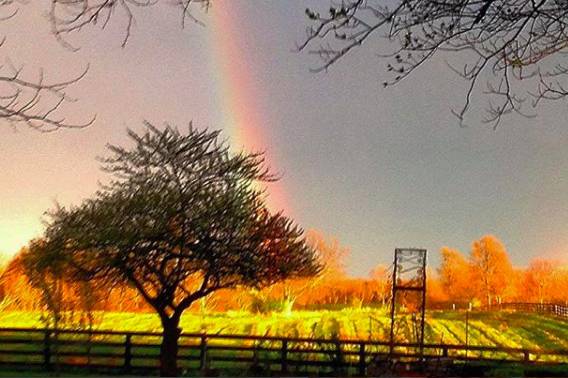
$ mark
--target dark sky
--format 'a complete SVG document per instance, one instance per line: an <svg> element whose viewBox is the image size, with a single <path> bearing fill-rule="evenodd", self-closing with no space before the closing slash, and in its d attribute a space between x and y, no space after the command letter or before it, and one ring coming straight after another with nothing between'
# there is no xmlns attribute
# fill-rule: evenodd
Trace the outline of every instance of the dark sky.
<svg viewBox="0 0 568 378"><path fill-rule="evenodd" d="M97 123L86 129L43 134L21 127L4 126L0 146L0 250L9 255L41 231L41 216L56 200L66 206L92 194L103 176L94 157L104 154L106 142L126 144L125 127L140 129L144 118L158 125L166 121L182 127L192 120L196 127L222 128L234 145L267 149L272 167L283 175L274 192L274 206L282 207L305 228L315 228L336 237L352 251L348 266L349 273L365 276L376 263L390 263L395 246L427 247L435 265L441 246L452 246L468 253L472 241L490 232L503 241L515 265L525 265L533 256L568 258L568 135L566 103L560 102L540 107L537 118L507 117L496 130L480 122L484 99L480 97L469 115L468 127L461 127L449 110L464 101L464 84L447 67L442 57L435 59L398 86L384 89L386 63L376 55L385 45L371 42L324 73L315 74L308 71L320 63L314 55L294 53L295 44L302 41L307 23L304 11L307 5L326 6L328 1L273 1L234 0L215 3L207 14L194 10L205 25L189 24L181 30L179 11L165 4L139 12L128 46L121 48L125 21L118 13L105 31L91 27L68 39L81 48L77 53L66 50L53 39L40 2L21 6L16 18L0 23L0 30L8 38L0 52L15 65L25 64L24 73L33 79L43 67L47 78L60 81L78 74L90 63L89 75L69 90L79 101L61 110L71 120L82 121L97 113Z"/></svg>

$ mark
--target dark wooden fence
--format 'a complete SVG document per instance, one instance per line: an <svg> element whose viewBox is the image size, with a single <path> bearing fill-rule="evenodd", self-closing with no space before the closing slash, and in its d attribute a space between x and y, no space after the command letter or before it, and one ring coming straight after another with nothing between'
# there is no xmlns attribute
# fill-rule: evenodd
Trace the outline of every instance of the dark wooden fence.
<svg viewBox="0 0 568 378"><path fill-rule="evenodd" d="M548 303L504 303L492 306L492 308L502 310L509 310L525 312L533 312L537 313L550 314L561 317L568 318L568 306L558 304Z"/></svg>
<svg viewBox="0 0 568 378"><path fill-rule="evenodd" d="M302 374L315 373L323 375L333 373L364 376L381 362L394 360L403 362L430 361L485 361L514 362L526 364L568 364L568 350L533 350L514 348L434 344L425 344L422 352L417 344L396 344L391 354L388 342L352 340L297 338L288 338L261 336L181 334L178 363L181 370L211 371L222 370L256 373L263 375L273 372L284 374ZM159 365L159 347L162 334L150 332L130 332L53 330L4 328L0 330L0 364L34 366L49 370L65 366L72 366L84 368L121 370L128 372L157 369Z"/></svg>

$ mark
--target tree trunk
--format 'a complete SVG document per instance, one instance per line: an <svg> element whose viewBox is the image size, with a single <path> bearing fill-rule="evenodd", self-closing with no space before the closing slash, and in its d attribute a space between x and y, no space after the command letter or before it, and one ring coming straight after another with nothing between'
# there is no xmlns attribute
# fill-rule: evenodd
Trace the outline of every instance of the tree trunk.
<svg viewBox="0 0 568 378"><path fill-rule="evenodd" d="M163 329L163 334L162 343L160 349L160 376L165 377L176 377L178 373L177 365L178 341L181 330L178 328L179 324L179 317L174 316L171 318L164 316L161 317Z"/></svg>

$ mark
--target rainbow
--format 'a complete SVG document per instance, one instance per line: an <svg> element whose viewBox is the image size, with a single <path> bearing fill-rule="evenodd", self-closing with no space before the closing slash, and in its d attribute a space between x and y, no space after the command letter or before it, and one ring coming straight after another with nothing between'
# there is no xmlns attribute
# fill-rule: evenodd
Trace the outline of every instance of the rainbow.
<svg viewBox="0 0 568 378"><path fill-rule="evenodd" d="M237 150L244 150L254 152L265 151L267 161L272 171L277 174L281 173L271 152L269 129L270 123L264 109L262 90L255 84L254 75L255 69L245 55L247 50L242 37L246 35L245 24L238 22L240 9L232 0L215 2L209 12L207 19L207 27L210 31L211 67L211 74L216 84L217 97L214 101L213 111L218 112L213 128L222 127L232 146ZM268 185L268 207L274 211L283 211L290 216L293 211L281 181Z"/></svg>

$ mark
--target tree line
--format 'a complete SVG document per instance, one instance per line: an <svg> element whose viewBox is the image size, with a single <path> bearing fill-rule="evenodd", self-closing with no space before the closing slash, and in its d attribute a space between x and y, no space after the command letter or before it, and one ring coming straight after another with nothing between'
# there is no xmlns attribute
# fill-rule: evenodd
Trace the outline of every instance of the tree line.
<svg viewBox="0 0 568 378"><path fill-rule="evenodd" d="M430 308L476 308L508 302L557 303L568 304L568 266L551 259L535 258L525 267L513 267L503 244L494 236L486 235L473 243L468 256L456 249L444 247L439 251L441 262L437 269L429 268L427 272L427 303ZM311 229L306 232L306 240L315 250L324 266L321 274L317 277L287 280L263 289L237 288L220 290L192 304L190 311L207 312L242 310L256 313L283 312L295 310L336 309L347 307L380 307L389 305L392 270L385 264L377 264L366 277L352 277L345 270L346 260L350 254L349 248L342 246L336 238L325 235L322 231ZM88 323L87 314L80 311L85 308L100 311L152 312L151 308L137 291L128 285L118 285L110 287L100 287L87 291L81 283L66 281L61 283L62 309L75 310L80 322ZM3 267L0 277L0 307L5 310L48 311L41 288L34 285L26 275L22 260L25 248Z"/></svg>
<svg viewBox="0 0 568 378"><path fill-rule="evenodd" d="M439 271L439 284L445 300L454 303L468 303L487 306L507 302L561 303L568 304L568 266L559 261L537 257L531 260L527 267L523 268L512 266L508 254L502 242L494 236L488 235L474 242L468 257L455 249L446 247L441 250L442 261Z"/></svg>

